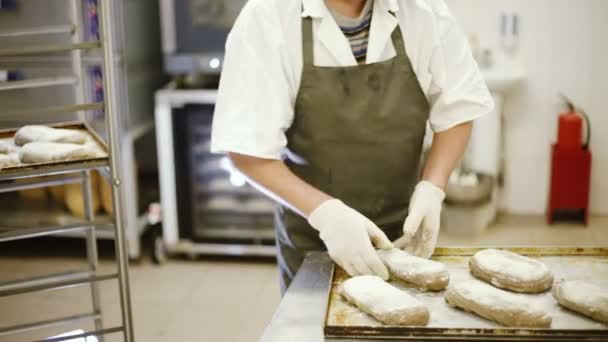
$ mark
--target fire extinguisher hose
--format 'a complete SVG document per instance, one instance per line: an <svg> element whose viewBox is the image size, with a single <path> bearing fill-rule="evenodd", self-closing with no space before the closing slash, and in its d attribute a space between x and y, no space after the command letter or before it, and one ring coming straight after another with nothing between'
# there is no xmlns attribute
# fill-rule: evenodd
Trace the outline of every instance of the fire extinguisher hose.
<svg viewBox="0 0 608 342"><path fill-rule="evenodd" d="M586 130L586 139L585 143L583 146L583 150L588 150L590 146L592 133L591 130L591 123L589 117L586 112L581 109L579 109L579 113L583 116L585 122Z"/></svg>

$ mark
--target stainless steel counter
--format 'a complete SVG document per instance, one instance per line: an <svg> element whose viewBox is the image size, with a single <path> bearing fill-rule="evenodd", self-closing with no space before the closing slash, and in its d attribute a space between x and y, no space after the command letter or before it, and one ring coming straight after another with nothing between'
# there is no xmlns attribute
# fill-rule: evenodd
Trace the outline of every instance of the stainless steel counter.
<svg viewBox="0 0 608 342"><path fill-rule="evenodd" d="M332 342L378 342L378 339L371 340L367 339L325 339L323 331L330 283L334 263L326 253L314 252L308 255L290 287L283 298L272 319L259 342Z"/></svg>
<svg viewBox="0 0 608 342"><path fill-rule="evenodd" d="M323 331L327 300L333 264L327 253L315 252L308 255L290 287L281 302L271 322L265 331L260 341L267 342L316 342L325 341Z"/></svg>

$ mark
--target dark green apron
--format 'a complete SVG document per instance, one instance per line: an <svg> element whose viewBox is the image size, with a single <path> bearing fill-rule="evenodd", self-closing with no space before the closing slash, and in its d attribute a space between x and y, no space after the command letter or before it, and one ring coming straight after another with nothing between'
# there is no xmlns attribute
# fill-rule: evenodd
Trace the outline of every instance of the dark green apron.
<svg viewBox="0 0 608 342"><path fill-rule="evenodd" d="M407 215L409 200L418 179L418 169L429 111L429 105L418 81L406 52L401 30L397 27L392 34L392 41L396 51L396 57L380 63L345 67L314 67L313 34L313 22L311 18L303 18L303 69L301 83L295 106L295 117L292 125L286 133L288 140L287 166L298 176L315 187L342 201L373 221L386 232L389 239L394 240L402 235L402 225ZM308 225L307 220L283 208L279 208L275 214L278 256L283 291L287 289L307 252L325 250L316 230Z"/></svg>

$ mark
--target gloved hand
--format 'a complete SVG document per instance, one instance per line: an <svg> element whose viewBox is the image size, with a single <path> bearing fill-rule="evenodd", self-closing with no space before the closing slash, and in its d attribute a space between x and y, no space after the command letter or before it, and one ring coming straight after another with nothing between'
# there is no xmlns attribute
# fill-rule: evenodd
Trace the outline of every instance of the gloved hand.
<svg viewBox="0 0 608 342"><path fill-rule="evenodd" d="M383 232L370 220L355 210L349 207L339 200L333 199L323 203L309 215L308 221L312 227L319 231L320 237L325 244L332 259L351 276L366 275L376 275L386 280L390 277L388 270L377 254L373 245L381 249L392 249L393 245Z"/></svg>
<svg viewBox="0 0 608 342"><path fill-rule="evenodd" d="M440 219L442 204L445 198L444 191L432 183L427 181L422 181L416 187L411 199L409 209L409 214L405 221L403 226L404 236L395 242L395 247L403 249L410 253L423 258L430 258L433 254L435 249L440 228Z"/></svg>

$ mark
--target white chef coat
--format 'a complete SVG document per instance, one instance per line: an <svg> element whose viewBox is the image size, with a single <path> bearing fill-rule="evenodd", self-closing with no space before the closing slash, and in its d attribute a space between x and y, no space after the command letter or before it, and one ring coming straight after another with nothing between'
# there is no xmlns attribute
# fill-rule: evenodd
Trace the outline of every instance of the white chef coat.
<svg viewBox="0 0 608 342"><path fill-rule="evenodd" d="M293 121L295 101L298 93L303 65L302 36L302 17L313 17L314 57L316 66L357 66L349 42L336 23L323 0L249 0L237 20L228 38L225 58L213 123L211 150L216 153L233 152L268 159L280 159L287 144L285 133ZM444 0L375 0L368 46L367 63L375 63L393 58L396 53L390 36L398 24L402 31L407 52L421 86L431 105L429 123L434 132L440 132L487 114L493 109L494 103L471 52L467 39L453 18Z"/></svg>

